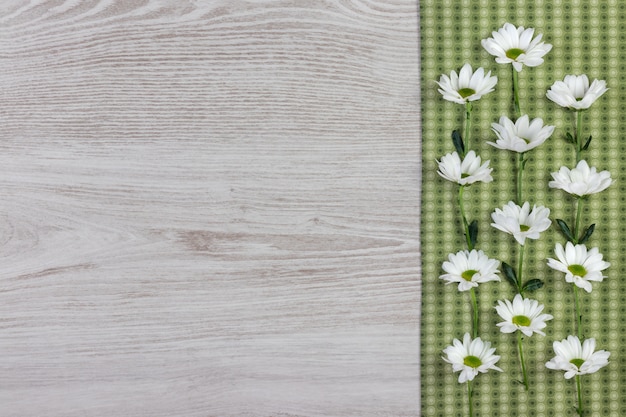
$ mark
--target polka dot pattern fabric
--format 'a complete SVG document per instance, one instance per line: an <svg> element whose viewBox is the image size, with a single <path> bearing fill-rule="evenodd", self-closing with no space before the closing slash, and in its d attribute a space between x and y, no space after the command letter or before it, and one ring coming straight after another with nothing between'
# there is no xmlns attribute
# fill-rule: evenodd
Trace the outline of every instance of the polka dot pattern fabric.
<svg viewBox="0 0 626 417"><path fill-rule="evenodd" d="M422 297L421 374L422 416L467 416L467 386L458 383L458 375L442 358L442 349L472 330L472 312L469 294L439 279L448 254L467 249L457 201L459 186L437 175L437 159L455 150L450 137L452 130L464 131L465 106L443 100L436 83L441 75L460 70L465 63L491 71L499 80L495 90L473 104L470 147L491 164L494 182L475 184L465 189L465 204L468 220L477 220L479 227L477 247L491 257L515 266L517 245L512 237L491 227L491 213L516 197L516 154L487 145L497 139L490 126L503 115L514 117L511 66L499 64L483 48L480 42L507 23L531 28L553 47L540 67L525 67L519 74L521 113L542 118L546 124L557 126L553 135L541 146L529 152L523 180L524 200L550 208L553 226L524 247L524 278L541 278L546 285L528 296L545 305L545 312L554 316L545 330L546 334L523 339L530 387L527 392L521 383L516 334L502 334L496 325L500 320L494 308L498 299L512 299L516 292L507 281L482 283L477 292L480 313L478 336L491 342L501 357L497 365L505 371L477 375L473 385L474 414L485 416L576 416L577 397L575 379L565 380L562 372L547 369L544 364L554 356L552 344L576 333L573 289L561 273L547 267L547 258L554 257L554 244L567 242L554 220L559 218L573 224L577 201L565 192L547 187L552 173L562 166L573 168L576 164L574 146L565 140L566 132L574 133L575 116L546 98L546 92L553 83L568 74L587 74L590 79L606 80L608 91L583 113L583 137L594 136L589 148L582 157L599 170L608 170L616 182L606 190L585 200L582 213L582 226L597 225L586 247L597 247L611 265L604 273L604 282L594 283L592 293L580 292L583 338L596 338L597 348L610 351L609 365L593 374L581 376L584 407L588 416L626 416L626 263L620 258L626 251L626 141L622 134L626 129L626 59L622 52L626 50L626 2L618 0L471 0L420 0L421 33L422 143Z"/></svg>

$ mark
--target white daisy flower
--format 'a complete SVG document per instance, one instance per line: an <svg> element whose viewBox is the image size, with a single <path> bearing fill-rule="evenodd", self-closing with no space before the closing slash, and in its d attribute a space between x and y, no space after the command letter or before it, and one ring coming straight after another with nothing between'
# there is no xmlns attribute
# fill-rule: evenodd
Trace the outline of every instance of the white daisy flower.
<svg viewBox="0 0 626 417"><path fill-rule="evenodd" d="M587 75L566 75L563 81L557 81L551 86L546 95L550 100L563 107L571 109L576 111L588 109L598 98L608 90L605 80L594 80L589 86L589 81Z"/></svg>
<svg viewBox="0 0 626 417"><path fill-rule="evenodd" d="M478 373L485 373L491 369L503 372L500 368L494 365L500 360L500 355L494 355L495 348L491 348L490 342L483 342L479 337L472 340L469 333L465 333L462 342L455 338L452 345L447 347L443 351L448 357L442 357L443 360L451 364L453 368L453 372L461 372L458 379L458 383L464 383L468 381L472 381Z"/></svg>
<svg viewBox="0 0 626 417"><path fill-rule="evenodd" d="M524 65L531 67L537 66L543 63L543 57L552 49L552 45L547 43L541 42L542 35L540 34L533 39L534 29L530 27L526 29L522 26L516 28L512 23L505 23L503 27L496 32L492 32L492 38L484 39L480 42L485 50L490 54L496 57L496 63L505 64L511 63L516 71L520 72Z"/></svg>
<svg viewBox="0 0 626 417"><path fill-rule="evenodd" d="M494 180L491 175L492 168L489 167L489 160L485 161L481 166L481 159L472 149L466 155L462 162L457 152L445 155L438 163L439 167L438 174L448 180L463 185L471 184L475 182L483 182L488 183Z"/></svg>
<svg viewBox="0 0 626 417"><path fill-rule="evenodd" d="M478 100L484 95L493 91L497 81L497 76L491 76L490 70L485 76L485 71L482 67L473 72L470 64L466 63L461 69L458 75L455 71L451 72L449 77L443 73L437 83L441 89L437 90L442 94L444 99L450 101L461 104Z"/></svg>
<svg viewBox="0 0 626 417"><path fill-rule="evenodd" d="M608 364L608 359L611 353L602 349L594 353L596 342L594 338L586 339L582 344L578 337L570 335L565 339L560 342L557 341L553 342L553 348L556 356L544 365L549 369L565 371L564 377L569 380L576 375L581 375L594 373Z"/></svg>
<svg viewBox="0 0 626 417"><path fill-rule="evenodd" d="M504 115L500 118L499 123L492 123L492 129L498 137L497 142L486 142L497 148L522 153L535 148L544 143L552 134L555 128L554 126L544 126L542 118L536 118L530 121L528 115L524 115L514 122Z"/></svg>
<svg viewBox="0 0 626 417"><path fill-rule="evenodd" d="M592 291L591 281L601 282L603 279L602 271L610 267L610 263L603 261L603 256L597 247L587 250L586 246L582 244L575 245L568 241L564 249L560 243L556 243L555 254L558 260L549 258L547 265L551 268L566 274L565 278L566 282L572 283L588 292Z"/></svg>
<svg viewBox="0 0 626 417"><path fill-rule="evenodd" d="M546 207L534 205L531 212L529 202L525 202L521 208L511 201L501 209L496 208L491 215L493 221L492 226L502 231L513 235L520 245L524 245L526 238L533 239L539 239L540 233L550 228L551 222L549 218L550 210Z"/></svg>
<svg viewBox="0 0 626 417"><path fill-rule="evenodd" d="M446 273L438 277L448 283L446 284L458 283L458 291L467 291L474 287L478 287L479 284L490 281L501 281L497 273L501 272L497 269L499 265L499 261L487 257L482 250L474 250L470 251L464 250L454 254L449 254L448 259L450 260L443 263L442 268Z"/></svg>
<svg viewBox="0 0 626 417"><path fill-rule="evenodd" d="M546 321L554 318L549 314L541 314L544 308L537 300L527 299L523 299L521 295L517 293L512 302L508 300L498 300L498 304L495 308L498 314L504 321L497 324L503 333L512 333L519 330L526 336L532 336L533 332L546 336L542 329L546 327Z"/></svg>
<svg viewBox="0 0 626 417"><path fill-rule="evenodd" d="M558 172L551 173L553 180L548 183L549 187L563 190L570 194L582 197L600 192L606 189L613 183L610 172L605 170L598 173L595 167L590 167L585 160L581 160L576 167L571 170L564 166L560 168Z"/></svg>

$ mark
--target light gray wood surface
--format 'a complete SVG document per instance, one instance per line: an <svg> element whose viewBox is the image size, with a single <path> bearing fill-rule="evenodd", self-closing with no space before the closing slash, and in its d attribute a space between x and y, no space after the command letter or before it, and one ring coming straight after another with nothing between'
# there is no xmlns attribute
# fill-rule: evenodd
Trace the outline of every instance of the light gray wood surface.
<svg viewBox="0 0 626 417"><path fill-rule="evenodd" d="M419 184L420 180L418 6L415 0L298 0L294 1L226 0L0 0L0 416L419 416Z"/></svg>

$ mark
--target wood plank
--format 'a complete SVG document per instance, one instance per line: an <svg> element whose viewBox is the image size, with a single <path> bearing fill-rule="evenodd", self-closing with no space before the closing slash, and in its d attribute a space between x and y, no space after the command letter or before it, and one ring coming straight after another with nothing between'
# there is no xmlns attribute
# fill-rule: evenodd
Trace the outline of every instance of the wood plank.
<svg viewBox="0 0 626 417"><path fill-rule="evenodd" d="M417 4L411 1L113 1L4 1L0 2L0 266L0 414L12 416L419 416L419 118Z"/></svg>

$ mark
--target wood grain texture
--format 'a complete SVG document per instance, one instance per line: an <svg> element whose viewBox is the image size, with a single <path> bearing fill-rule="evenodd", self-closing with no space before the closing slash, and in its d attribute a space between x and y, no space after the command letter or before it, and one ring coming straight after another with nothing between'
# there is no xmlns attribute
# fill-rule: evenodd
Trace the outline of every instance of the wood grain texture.
<svg viewBox="0 0 626 417"><path fill-rule="evenodd" d="M420 143L417 3L412 0L249 0L1 0L0 13L0 416L419 416L419 221Z"/></svg>

